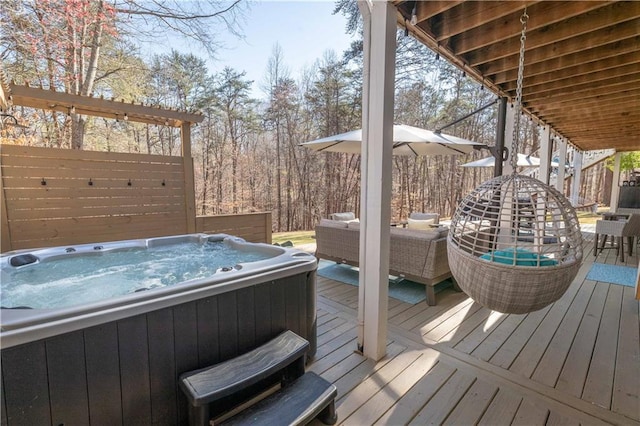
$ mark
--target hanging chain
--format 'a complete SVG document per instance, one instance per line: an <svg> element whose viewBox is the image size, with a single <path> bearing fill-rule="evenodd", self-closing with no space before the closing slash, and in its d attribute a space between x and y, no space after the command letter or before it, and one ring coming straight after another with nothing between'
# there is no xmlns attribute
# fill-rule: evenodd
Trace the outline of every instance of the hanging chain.
<svg viewBox="0 0 640 426"><path fill-rule="evenodd" d="M522 92L524 69L524 60L527 22L529 17L525 8L520 19L522 26L520 41L519 61L518 68L517 82L515 104L515 120L513 132L513 143L511 153L511 164L513 168L513 173L516 174L517 160L517 155L519 151L520 121L522 106Z"/></svg>

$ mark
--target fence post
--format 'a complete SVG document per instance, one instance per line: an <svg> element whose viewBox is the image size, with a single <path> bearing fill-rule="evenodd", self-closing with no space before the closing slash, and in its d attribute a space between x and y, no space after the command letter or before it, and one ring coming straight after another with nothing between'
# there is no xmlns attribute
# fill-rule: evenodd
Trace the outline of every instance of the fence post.
<svg viewBox="0 0 640 426"><path fill-rule="evenodd" d="M6 202L6 195L4 191L3 180L3 176L0 170L0 194L1 210L0 214L1 216L1 226L0 233L1 235L0 252L6 252L12 250L11 236L10 231L8 220L8 214Z"/></svg>
<svg viewBox="0 0 640 426"><path fill-rule="evenodd" d="M272 244L272 214L269 210L269 212L265 212L265 242L269 244Z"/></svg>
<svg viewBox="0 0 640 426"><path fill-rule="evenodd" d="M191 143L190 122L184 122L181 127L181 134L182 150L184 177L185 193L186 225L187 233L196 233L195 199L194 172L193 161L191 154Z"/></svg>

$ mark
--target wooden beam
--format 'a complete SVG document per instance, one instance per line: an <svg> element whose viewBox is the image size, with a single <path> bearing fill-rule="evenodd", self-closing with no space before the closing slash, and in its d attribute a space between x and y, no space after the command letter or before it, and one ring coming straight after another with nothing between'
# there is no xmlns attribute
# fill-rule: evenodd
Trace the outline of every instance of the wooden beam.
<svg viewBox="0 0 640 426"><path fill-rule="evenodd" d="M550 83L565 79L576 78L594 73L610 70L614 70L621 67L640 64L640 56L635 52L617 55L599 60L570 66L562 68L556 68L553 72L535 73L528 74L523 81L523 87L531 87L537 85ZM515 82L517 78L517 72L509 72L493 75L494 82L503 84L509 90L515 88Z"/></svg>
<svg viewBox="0 0 640 426"><path fill-rule="evenodd" d="M634 64L630 64L614 68L605 69L605 70L581 74L577 73L574 77L569 77L553 81L536 84L529 84L523 83L524 90L522 94L527 95L564 88L570 88L581 84L592 83L594 87L600 82L605 82L610 79L631 77L635 74L640 74L640 62ZM508 90L515 90L515 85L507 84Z"/></svg>
<svg viewBox="0 0 640 426"><path fill-rule="evenodd" d="M530 1L524 1L490 2L485 4L473 1L469 2L465 2L462 6L454 9L449 9L440 13L442 15L432 27L433 33L437 40L442 41L462 33L473 32L474 29L485 25L494 20L506 17L515 13L519 16L525 6L530 7L539 1Z"/></svg>
<svg viewBox="0 0 640 426"><path fill-rule="evenodd" d="M611 27L616 26L616 34L620 24L635 20L640 12L640 5L635 2L610 4L606 7L602 7L606 2L586 2L548 3L556 7L546 7L546 1L538 12L530 11L527 24L526 45L528 51L566 42L567 48L563 45L560 49L554 46L554 53L558 55L561 49L572 49L572 46L596 46L591 40L598 40L593 35L603 30L608 34L609 38L606 42L614 41L611 32ZM487 58L496 59L518 54L520 46L520 36L521 26L518 16L516 30L510 37L499 38L490 45L466 51L464 55L471 65L482 63ZM456 49L457 54L463 53Z"/></svg>
<svg viewBox="0 0 640 426"><path fill-rule="evenodd" d="M620 53L626 53L632 50L625 50L621 52L617 49L615 43L628 41L637 47L637 23L630 21L622 24L616 28L615 39L612 39L610 28L593 32L586 38L582 37L561 41L552 45L526 50L525 59L525 69L535 64L576 54L577 63L584 63L603 58L600 53L593 55L592 51L598 47L602 47ZM465 57L470 65L480 67L486 75L490 75L518 68L519 53L513 53L508 56L500 52L497 56L475 57L477 60ZM589 49L584 48L589 45ZM528 71L526 75L531 75Z"/></svg>
<svg viewBox="0 0 640 426"><path fill-rule="evenodd" d="M485 25L481 25L469 30L458 36L453 37L450 43L456 54L461 55L488 46L507 41L514 37L519 41L519 34L521 30L520 19L522 15L523 5L512 9L512 13L497 17ZM529 17L527 24L528 34L554 24L558 23L589 10L600 7L606 2L570 2L552 2L545 1L528 4L527 9ZM495 2L510 4L514 2Z"/></svg>
<svg viewBox="0 0 640 426"><path fill-rule="evenodd" d="M523 95L523 99L528 103L539 101L545 102L548 100L564 98L565 99L582 99L604 94L622 92L629 90L634 90L640 88L640 74L634 74L625 79L615 78L598 82L597 84L591 85L587 83L580 84L572 87L565 87L529 95Z"/></svg>
<svg viewBox="0 0 640 426"><path fill-rule="evenodd" d="M452 9L465 2L461 0L442 0L438 1L415 1L416 9L416 15L418 23L419 24L435 16ZM407 9L410 15L411 11L412 10ZM405 3L411 3L410 1Z"/></svg>
<svg viewBox="0 0 640 426"><path fill-rule="evenodd" d="M179 127L184 123L194 123L201 122L204 118L201 114L197 114L129 103L119 101L96 98L19 85L11 84L10 88L14 105L57 111L68 113L74 112L79 114L126 120L151 124L164 125Z"/></svg>
<svg viewBox="0 0 640 426"><path fill-rule="evenodd" d="M567 102L560 100L554 102L550 102L538 105L534 108L530 108L534 113L548 116L577 114L584 113L585 110L589 110L593 108L599 108L605 102L609 105L607 109L615 111L623 111L631 107L637 106L640 101L640 89L636 89L637 94L635 99L629 96L628 91L623 92L609 96L604 100L589 98L582 101Z"/></svg>

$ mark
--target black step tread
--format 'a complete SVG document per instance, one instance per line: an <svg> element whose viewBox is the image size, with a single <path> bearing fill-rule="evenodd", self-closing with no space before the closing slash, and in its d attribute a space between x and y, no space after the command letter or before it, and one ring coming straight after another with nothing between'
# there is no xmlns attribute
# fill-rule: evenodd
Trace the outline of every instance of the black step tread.
<svg viewBox="0 0 640 426"><path fill-rule="evenodd" d="M253 424L260 425L303 425L308 423L316 417L326 407L337 397L337 390L335 386L313 372L307 372L288 386L280 389L266 398L221 423L228 426Z"/></svg>
<svg viewBox="0 0 640 426"><path fill-rule="evenodd" d="M180 378L180 386L193 406L200 406L232 394L262 380L285 367L301 357L308 351L309 342L291 331L287 330L268 342L253 350L234 358L212 366L182 374Z"/></svg>

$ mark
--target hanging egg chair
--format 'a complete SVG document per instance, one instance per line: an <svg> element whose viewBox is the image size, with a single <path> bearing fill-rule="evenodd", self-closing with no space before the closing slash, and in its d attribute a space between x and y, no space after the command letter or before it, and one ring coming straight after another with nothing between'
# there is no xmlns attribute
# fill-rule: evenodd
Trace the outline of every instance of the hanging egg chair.
<svg viewBox="0 0 640 426"><path fill-rule="evenodd" d="M538 310L558 300L565 292L577 274L583 256L581 231L575 210L560 192L536 179L516 174L517 149L519 133L519 111L521 107L525 33L527 17L525 8L521 21L523 25L516 97L516 108L511 164L514 170L513 174L497 177L482 184L464 199L457 208L452 219L447 242L448 257L450 269L460 288L474 300L486 307L500 312L520 314Z"/></svg>
<svg viewBox="0 0 640 426"><path fill-rule="evenodd" d="M479 303L493 310L506 313L525 313L540 309L560 298L576 276L582 260L582 238L575 210L560 192L534 178L514 174L495 178L483 184L466 197L459 205L453 217L448 237L448 258L451 271L461 289Z"/></svg>

